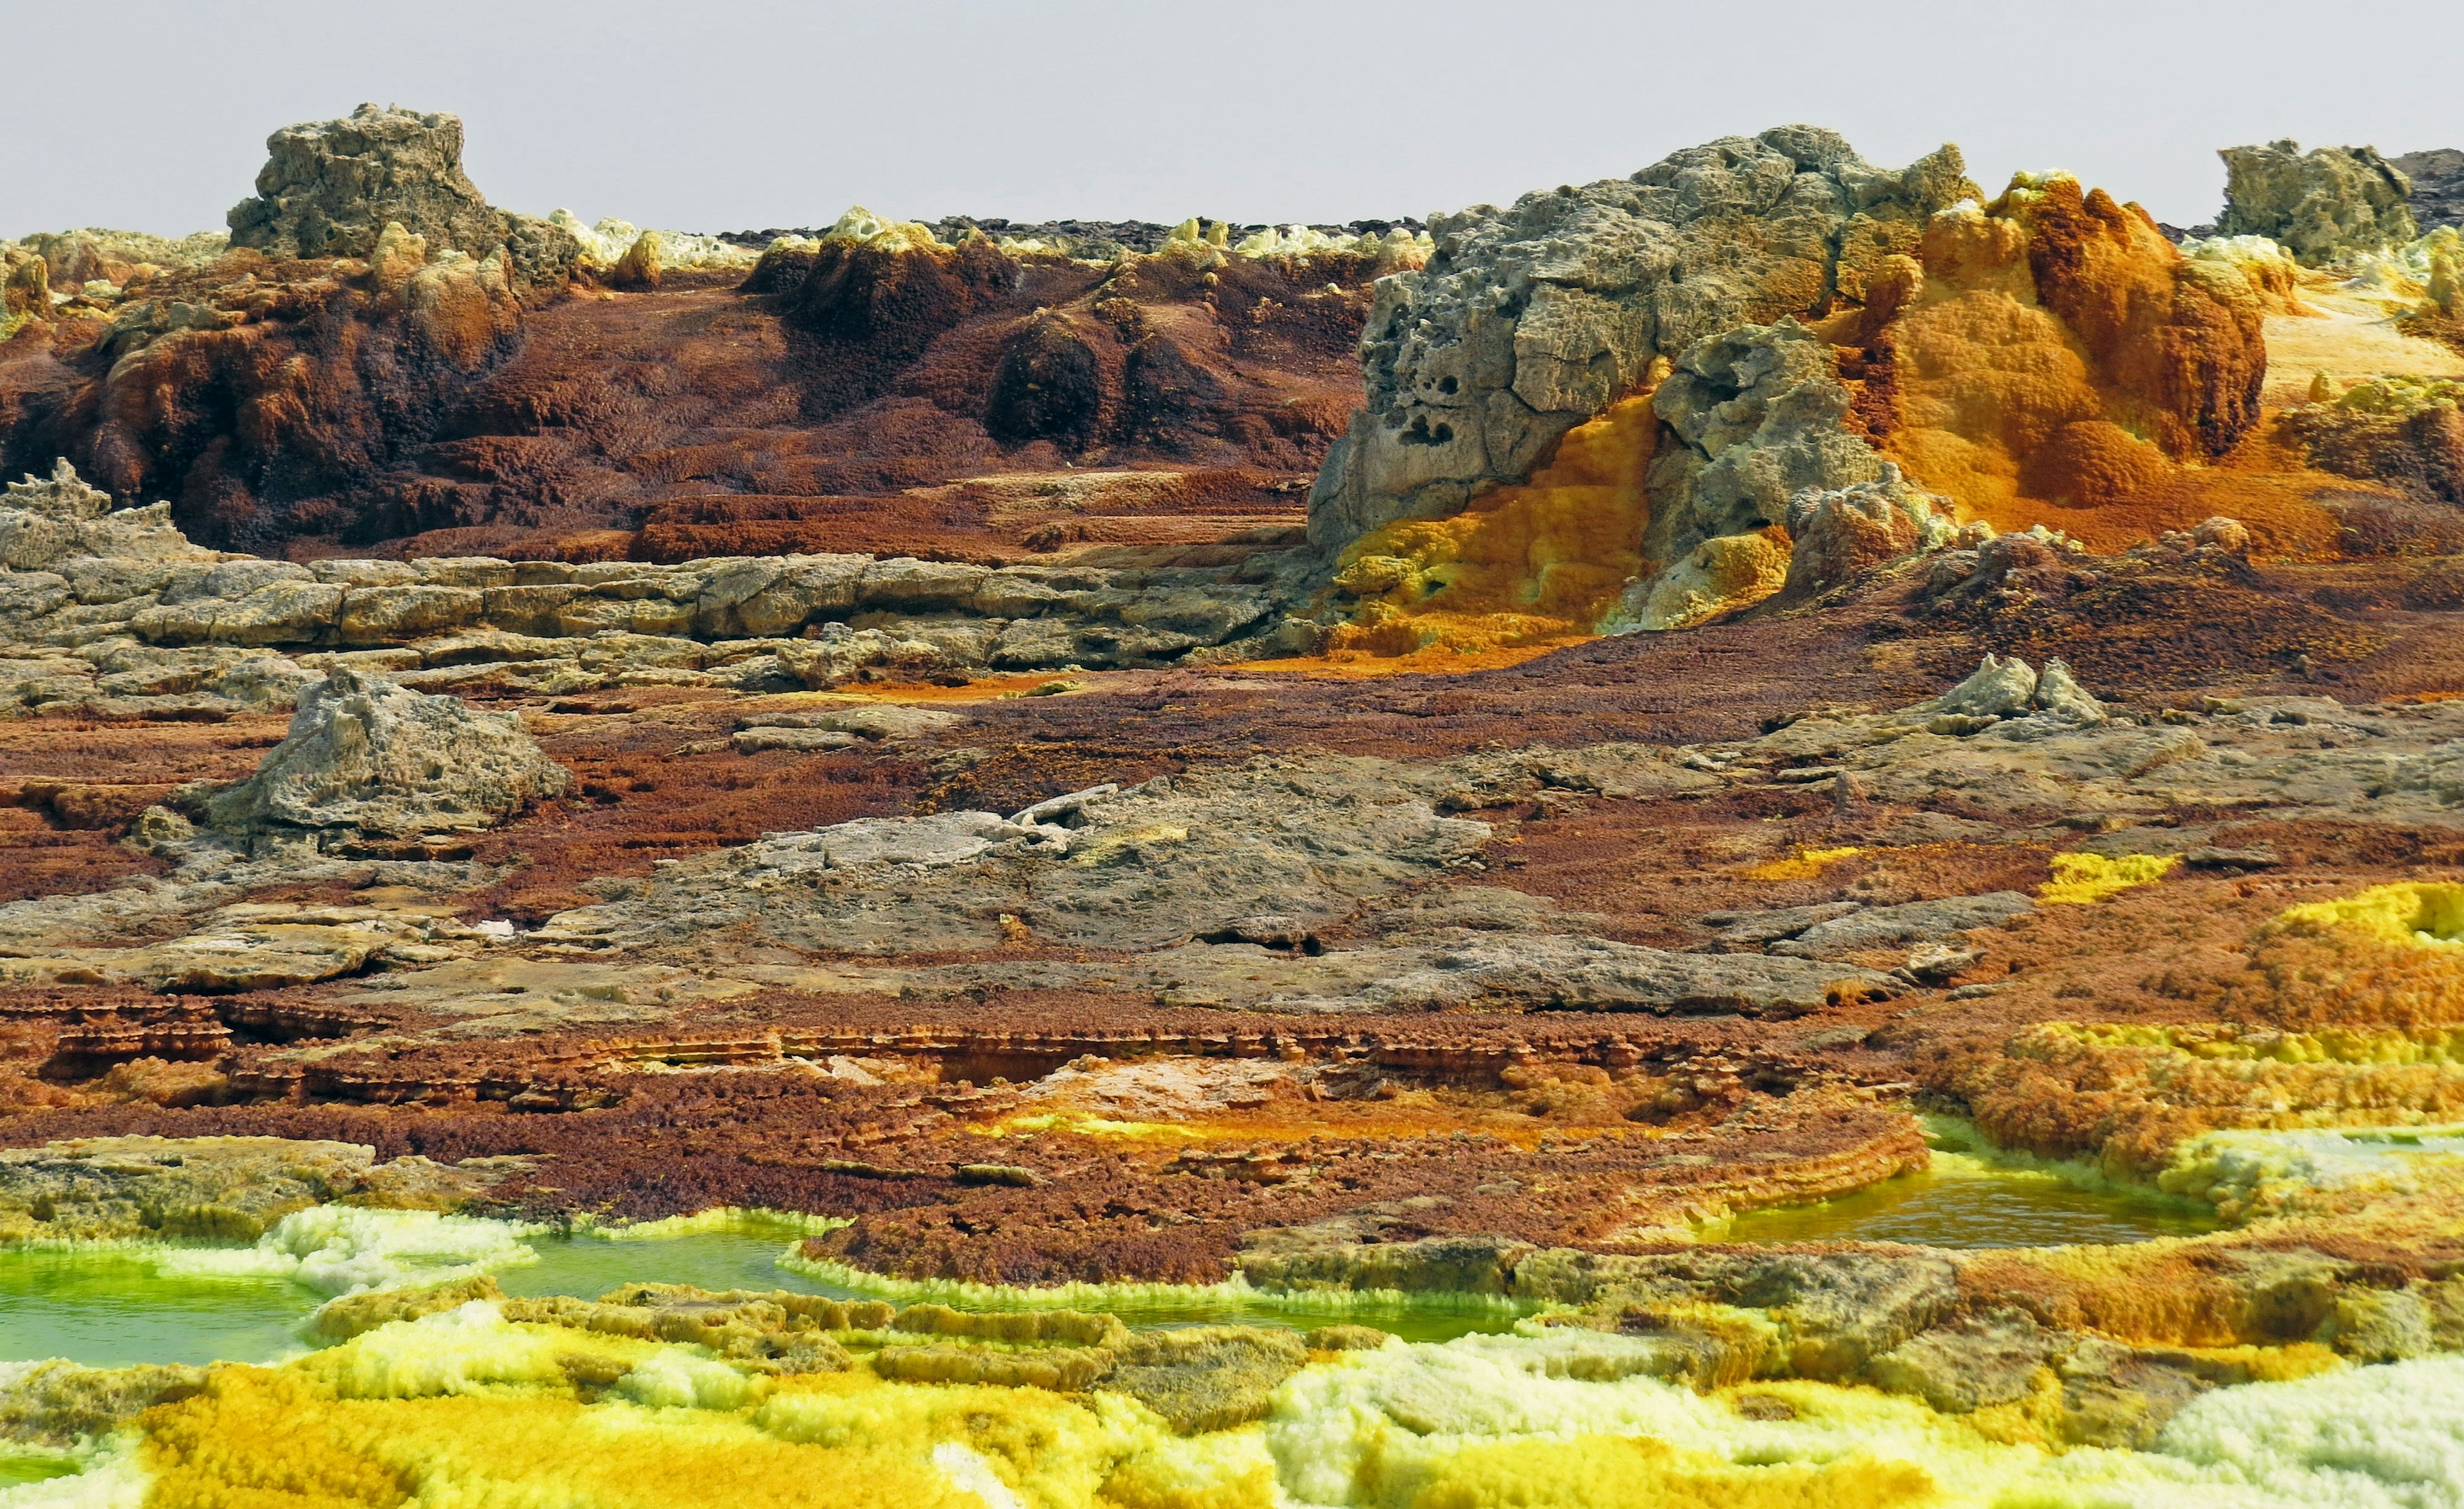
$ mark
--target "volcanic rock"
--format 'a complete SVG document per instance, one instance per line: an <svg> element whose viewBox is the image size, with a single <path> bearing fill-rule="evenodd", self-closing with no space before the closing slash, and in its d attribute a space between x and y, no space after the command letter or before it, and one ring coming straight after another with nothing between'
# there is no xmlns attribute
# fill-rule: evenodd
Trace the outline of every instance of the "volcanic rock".
<svg viewBox="0 0 2464 1509"><path fill-rule="evenodd" d="M2412 186L2409 208L2423 232L2444 227L2464 227L2464 152L2453 148L2439 148L2408 153L2389 160L2389 165L2405 176Z"/></svg>

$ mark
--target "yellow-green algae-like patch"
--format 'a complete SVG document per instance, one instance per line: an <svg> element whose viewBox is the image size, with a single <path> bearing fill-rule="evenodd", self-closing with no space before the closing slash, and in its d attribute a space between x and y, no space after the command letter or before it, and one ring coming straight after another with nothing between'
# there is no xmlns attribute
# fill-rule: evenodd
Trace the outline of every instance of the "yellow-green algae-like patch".
<svg viewBox="0 0 2464 1509"><path fill-rule="evenodd" d="M2432 948L2464 948L2464 884L2405 882L2371 887L2347 898L2292 906L2277 916L2275 927L2286 931L2314 933L2336 929L2353 929L2392 944Z"/></svg>

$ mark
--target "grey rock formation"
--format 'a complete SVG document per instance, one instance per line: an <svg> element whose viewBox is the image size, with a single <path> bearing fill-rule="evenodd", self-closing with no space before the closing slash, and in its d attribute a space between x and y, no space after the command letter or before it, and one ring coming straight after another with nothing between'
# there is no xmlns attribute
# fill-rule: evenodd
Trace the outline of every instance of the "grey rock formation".
<svg viewBox="0 0 2464 1509"><path fill-rule="evenodd" d="M813 951L875 953L999 947L1004 913L1050 942L1108 948L1167 947L1272 909L1323 918L1469 857L1490 836L1487 824L1439 816L1408 768L1367 758L1263 759L1232 771L1159 778L1121 793L1089 792L1063 811L1046 804L1010 818L980 812L860 820L764 840L669 865L620 900L558 915L544 937L597 946L734 943L748 939Z"/></svg>
<svg viewBox="0 0 2464 1509"><path fill-rule="evenodd" d="M163 502L141 508L115 511L109 494L85 483L63 456L48 478L26 477L9 485L0 499L0 567L11 572L65 571L67 561L87 562L82 574L92 575L95 562L109 560L143 562L220 560L220 555L192 545L169 521L170 504Z"/></svg>
<svg viewBox="0 0 2464 1509"><path fill-rule="evenodd" d="M1308 1351L1301 1339L1289 1331L1240 1326L1210 1326L1141 1332L1121 1352L1119 1362L1098 1386L1135 1398L1161 1415L1177 1432L1185 1433L1228 1430L1265 1417L1269 1412L1271 1389L1308 1364Z"/></svg>
<svg viewBox="0 0 2464 1509"><path fill-rule="evenodd" d="M2404 173L2371 147L2320 147L2305 153L2289 138L2267 144L2222 149L2228 172L2225 209L2217 224L2218 235L2265 235L2288 247L2304 266L2324 266L2409 242L2420 233L2407 202L2413 186Z"/></svg>
<svg viewBox="0 0 2464 1509"><path fill-rule="evenodd" d="M369 256L387 222L397 222L436 249L453 249L478 256L504 240L504 225L462 169L463 129L459 117L443 113L422 113L363 103L349 118L290 125L268 137L269 160L256 178L256 196L239 203L228 215L232 244L288 256Z"/></svg>
<svg viewBox="0 0 2464 1509"><path fill-rule="evenodd" d="M1969 733L2001 719L2049 719L2057 723L2079 725L2101 722L2107 716L2102 705L2079 685L2067 664L2057 659L2049 661L2041 674L2016 656L2004 661L1988 652L1977 670L1942 696L1922 707L1938 714L1930 726L1933 733Z"/></svg>
<svg viewBox="0 0 2464 1509"><path fill-rule="evenodd" d="M850 555L703 559L677 564L513 562L485 558L285 562L196 548L169 521L167 503L117 511L63 461L49 479L25 478L0 498L0 708L91 708L118 716L203 717L246 707L282 707L304 674L232 690L189 674L182 686L103 682L137 664L223 667L238 652L291 651L323 669L338 663L380 670L419 690L561 695L619 686L683 685L766 691L997 671L1141 667L1293 653L1314 645L1318 626L1282 611L1309 594L1307 557L1219 568L986 567Z"/></svg>
<svg viewBox="0 0 2464 1509"><path fill-rule="evenodd" d="M1559 436L1644 382L1656 357L1675 358L1708 337L1859 298L1882 258L1913 250L1925 216L1975 192L1956 149L1947 146L1897 173L1871 166L1834 132L1789 125L1679 152L1629 177L1528 194L1507 210L1485 206L1431 219L1436 253L1424 270L1381 279L1360 347L1369 402L1330 454L1310 496L1310 540L1331 549L1396 518L1447 516L1487 484L1521 480Z"/></svg>
<svg viewBox="0 0 2464 1509"><path fill-rule="evenodd" d="M1815 924L1793 937L1771 945L1773 953L1808 958L1835 957L1861 951L1942 940L1959 932L1995 925L2034 909L2034 902L2022 892L2005 891L1868 908Z"/></svg>
<svg viewBox="0 0 2464 1509"><path fill-rule="evenodd" d="M287 833L334 839L363 834L405 836L486 827L504 820L534 800L562 793L571 776L545 756L522 727L518 714L478 712L455 698L427 695L343 667L303 694L285 738L269 753L254 775L210 797L205 805L209 822L227 833Z"/></svg>
<svg viewBox="0 0 2464 1509"><path fill-rule="evenodd" d="M2423 232L2441 227L2464 227L2464 149L2439 148L2405 154L2390 160L2390 164L2409 180L2412 190L2409 208Z"/></svg>
<svg viewBox="0 0 2464 1509"><path fill-rule="evenodd" d="M1656 392L1653 411L1684 442L1653 461L1649 488L1655 505L1643 554L1652 560L1677 560L1704 540L1790 522L1791 500L1808 491L1828 492L1881 479L1883 462L1872 448L1841 426L1852 399L1837 373L1829 348L1794 318L1769 325L1748 325L1705 339L1684 350Z"/></svg>
<svg viewBox="0 0 2464 1509"><path fill-rule="evenodd" d="M561 227L492 208L462 169L463 129L460 118L449 113L423 113L363 103L348 118L285 126L267 139L269 159L255 180L256 195L234 206L228 215L231 245L285 257L369 257L389 222L425 240L428 252L457 251L478 258L502 246L527 283L561 282L580 256L580 245Z"/></svg>

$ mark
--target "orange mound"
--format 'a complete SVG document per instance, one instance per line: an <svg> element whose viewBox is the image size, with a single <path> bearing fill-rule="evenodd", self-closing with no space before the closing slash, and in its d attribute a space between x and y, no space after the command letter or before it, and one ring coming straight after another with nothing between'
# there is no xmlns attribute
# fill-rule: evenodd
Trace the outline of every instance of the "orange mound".
<svg viewBox="0 0 2464 1509"><path fill-rule="evenodd" d="M2263 293L2231 265L2182 257L2140 209L2060 176L2035 183L2022 177L1990 208L1934 217L1916 261L1902 263L1861 315L1867 368L1886 367L1889 402L1877 416L1878 444L1922 487L1952 496L1964 518L1981 518L2006 532L2047 523L2108 552L2222 513L2244 519L2266 550L2308 555L2330 547L2334 523L2310 498L2321 479L2259 440L2267 360Z"/></svg>

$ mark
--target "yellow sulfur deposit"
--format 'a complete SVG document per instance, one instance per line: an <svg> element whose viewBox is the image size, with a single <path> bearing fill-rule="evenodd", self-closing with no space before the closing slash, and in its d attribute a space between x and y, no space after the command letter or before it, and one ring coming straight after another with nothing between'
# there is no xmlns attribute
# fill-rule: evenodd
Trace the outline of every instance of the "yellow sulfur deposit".
<svg viewBox="0 0 2464 1509"><path fill-rule="evenodd" d="M151 1409L77 1476L0 1491L8 1509L193 1509L483 1506L493 1509L1961 1509L2165 1504L2410 1509L2450 1500L2412 1490L2448 1486L2464 1402L2464 1358L2449 1356L2354 1369L2309 1346L2278 1381L2225 1388L2189 1402L2145 1451L2055 1447L2033 1414L2050 1394L1960 1415L1861 1387L1771 1379L1702 1392L1635 1371L1653 1341L1599 1332L1552 1330L1325 1354L1275 1389L1263 1423L1179 1435L1145 1406L1116 1391L890 1383L864 1369L774 1377L746 1374L697 1346L663 1345L557 1325L510 1323L480 1303L381 1328L286 1367L214 1368L200 1392Z"/></svg>
<svg viewBox="0 0 2464 1509"><path fill-rule="evenodd" d="M1658 436L1648 393L1620 401L1561 439L1553 459L1522 484L1500 487L1474 500L1464 513L1441 520L1397 520L1348 546L1338 563L1335 584L1362 601L1356 623L1337 634L1333 647L1391 656L1440 645L1474 651L1591 634L1630 580L1645 569L1639 548L1650 510L1643 480Z"/></svg>
<svg viewBox="0 0 2464 1509"><path fill-rule="evenodd" d="M2092 904L2130 888L2153 884L2179 865L2179 856L2128 855L2113 857L2085 853L2064 853L2052 857L2053 879L2038 888L2037 900L2050 904Z"/></svg>
<svg viewBox="0 0 2464 1509"><path fill-rule="evenodd" d="M1864 851L1858 846L1801 849L1794 855L1752 865L1739 872L1746 878L1762 881L1805 880L1818 878L1829 864L1856 856Z"/></svg>
<svg viewBox="0 0 2464 1509"><path fill-rule="evenodd" d="M2298 905L2284 910L2276 921L2277 930L2314 935L2330 929L2355 929L2390 944L2447 949L2464 946L2464 886L2448 883L2405 883L2377 886L2340 900Z"/></svg>

